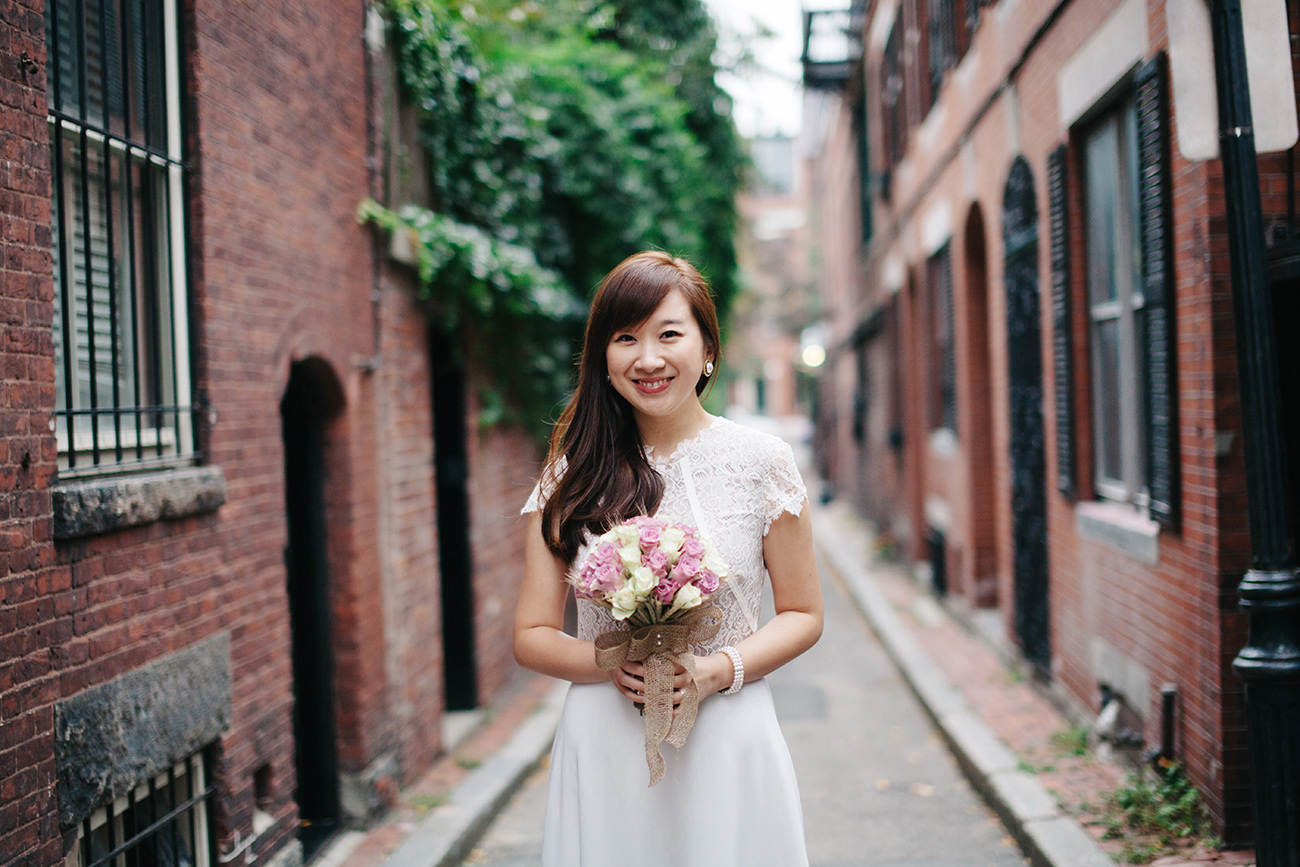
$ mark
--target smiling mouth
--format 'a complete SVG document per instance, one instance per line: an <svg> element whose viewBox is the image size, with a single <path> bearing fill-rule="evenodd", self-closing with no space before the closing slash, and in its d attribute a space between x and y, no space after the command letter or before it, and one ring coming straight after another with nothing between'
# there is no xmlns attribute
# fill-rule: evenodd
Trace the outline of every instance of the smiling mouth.
<svg viewBox="0 0 1300 867"><path fill-rule="evenodd" d="M638 389L644 393L657 393L665 389L672 382L672 377L667 377L650 380L633 380Z"/></svg>

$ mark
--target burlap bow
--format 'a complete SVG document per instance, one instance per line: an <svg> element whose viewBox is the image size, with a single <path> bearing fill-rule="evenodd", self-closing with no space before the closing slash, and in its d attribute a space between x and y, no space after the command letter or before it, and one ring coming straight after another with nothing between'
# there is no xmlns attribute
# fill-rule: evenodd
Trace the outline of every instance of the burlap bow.
<svg viewBox="0 0 1300 867"><path fill-rule="evenodd" d="M721 611L717 606L709 605L690 610L669 622L648 625L631 630L615 630L599 634L595 640L596 663L602 671L613 671L625 661L643 662L645 666L644 691L645 754L650 773L650 787L664 779L665 763L659 749L664 739L679 749L683 746L696 718L700 693L694 679L695 671L694 656L690 645L711 639L719 630ZM675 663L680 663L691 676L674 717L672 697Z"/></svg>

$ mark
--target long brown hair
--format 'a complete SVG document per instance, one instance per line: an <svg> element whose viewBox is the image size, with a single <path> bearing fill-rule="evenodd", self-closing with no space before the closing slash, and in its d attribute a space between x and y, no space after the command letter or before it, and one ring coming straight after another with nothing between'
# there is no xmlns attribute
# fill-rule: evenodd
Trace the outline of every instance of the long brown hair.
<svg viewBox="0 0 1300 867"><path fill-rule="evenodd" d="M615 267L602 281L591 304L575 392L553 430L542 486L548 494L542 514L544 540L551 551L566 561L572 560L581 544L584 530L597 534L636 514L653 514L663 495L663 479L647 461L631 405L607 382L606 350L615 333L644 323L673 289L683 293L702 332L706 359L719 360L720 336L715 306L704 278L687 261L656 250L634 254ZM701 374L694 389L699 396L711 379Z"/></svg>

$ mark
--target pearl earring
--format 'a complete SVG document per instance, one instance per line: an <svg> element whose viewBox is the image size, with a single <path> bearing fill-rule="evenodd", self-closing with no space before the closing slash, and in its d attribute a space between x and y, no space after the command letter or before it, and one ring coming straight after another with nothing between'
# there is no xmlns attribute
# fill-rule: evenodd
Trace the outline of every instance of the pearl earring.
<svg viewBox="0 0 1300 867"><path fill-rule="evenodd" d="M711 376L714 370L714 364L712 360L708 360L706 363L704 372L706 377Z"/></svg>

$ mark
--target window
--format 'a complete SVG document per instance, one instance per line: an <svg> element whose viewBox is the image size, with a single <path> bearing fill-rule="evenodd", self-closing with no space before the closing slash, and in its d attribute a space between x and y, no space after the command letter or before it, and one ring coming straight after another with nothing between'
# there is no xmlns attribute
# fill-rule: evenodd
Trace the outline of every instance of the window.
<svg viewBox="0 0 1300 867"><path fill-rule="evenodd" d="M1147 480L1147 364L1142 266L1136 111L1133 99L1128 99L1089 128L1083 135L1087 286L1096 491L1103 498L1139 503L1145 500Z"/></svg>
<svg viewBox="0 0 1300 867"><path fill-rule="evenodd" d="M80 867L209 867L213 862L206 804L213 791L207 785L202 757L195 755L133 789L125 796L98 810L82 823L78 848Z"/></svg>
<svg viewBox="0 0 1300 867"><path fill-rule="evenodd" d="M885 140L888 162L891 169L901 161L907 142L907 116L906 109L905 76L903 65L902 23L896 21L884 45L881 75L882 79L882 99L886 130Z"/></svg>
<svg viewBox="0 0 1300 867"><path fill-rule="evenodd" d="M859 238L862 245L868 245L873 235L873 211L874 207L867 120L868 111L867 90L864 86L854 102L853 115L853 127L856 140L856 154L858 171L860 230Z"/></svg>
<svg viewBox="0 0 1300 867"><path fill-rule="evenodd" d="M927 261L927 286L929 298L929 321L931 338L930 371L930 427L947 429L953 432L957 431L953 287L949 244L946 244Z"/></svg>
<svg viewBox="0 0 1300 867"><path fill-rule="evenodd" d="M928 38L929 74L928 107L936 103L945 73L956 64L959 57L957 0L929 0L928 9Z"/></svg>
<svg viewBox="0 0 1300 867"><path fill-rule="evenodd" d="M180 72L175 0L48 0L45 13L50 80L48 121L51 145L56 383L55 425L62 476L188 462L195 453L190 380L184 205L185 165L182 146Z"/></svg>

